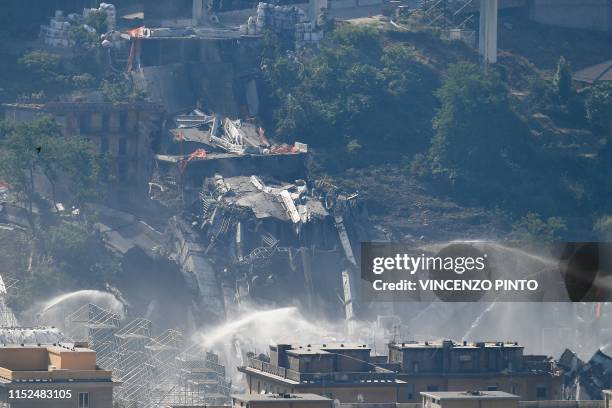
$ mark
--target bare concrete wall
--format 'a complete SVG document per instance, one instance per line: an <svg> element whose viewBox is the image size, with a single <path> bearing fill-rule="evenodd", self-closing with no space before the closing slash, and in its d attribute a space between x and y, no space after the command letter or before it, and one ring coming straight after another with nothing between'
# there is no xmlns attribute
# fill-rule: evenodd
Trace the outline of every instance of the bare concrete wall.
<svg viewBox="0 0 612 408"><path fill-rule="evenodd" d="M596 30L601 31L608 31L612 30L612 3L607 0L531 0L529 4L529 10L530 18L535 21L540 23L565 27Z"/></svg>
<svg viewBox="0 0 612 408"><path fill-rule="evenodd" d="M187 69L182 63L168 65L145 67L132 72L132 76L138 88L146 91L152 100L162 103L165 109L169 113L174 113L194 107L196 100L196 96L191 85L191 78Z"/></svg>

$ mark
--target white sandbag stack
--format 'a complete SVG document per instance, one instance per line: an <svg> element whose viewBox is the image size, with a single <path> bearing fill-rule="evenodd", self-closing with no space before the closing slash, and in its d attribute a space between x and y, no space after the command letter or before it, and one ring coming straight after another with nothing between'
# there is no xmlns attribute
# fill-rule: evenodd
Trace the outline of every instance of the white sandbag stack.
<svg viewBox="0 0 612 408"><path fill-rule="evenodd" d="M105 3L101 3L99 8L85 8L82 14L72 13L66 18L62 10L57 10L48 25L41 25L40 35L44 43L50 46L64 48L74 47L75 42L71 37L71 28L75 26L81 26L90 33L101 34L102 45L106 47L120 48L122 39L119 32L115 30L116 24L116 10L114 4ZM84 20L93 12L98 12L100 11L104 12L106 16L107 33L97 33L94 28L84 23Z"/></svg>
<svg viewBox="0 0 612 408"><path fill-rule="evenodd" d="M305 42L314 42L319 41L322 37L322 32L316 30L315 25L308 20L307 12L295 6L275 6L269 3L260 2L257 7L256 16L249 17L246 24L240 25L240 31L242 35L260 35L267 29L271 30L278 33L285 32L292 32L295 36L296 41L298 45Z"/></svg>
<svg viewBox="0 0 612 408"><path fill-rule="evenodd" d="M101 3L100 4L99 10L105 12L107 17L106 19L108 30L111 31L115 29L117 24L116 21L116 10L114 4L104 3L105 2Z"/></svg>
<svg viewBox="0 0 612 408"><path fill-rule="evenodd" d="M86 18L93 12L104 12L106 16L107 31L111 31L115 29L116 25L116 10L114 4L104 3L100 3L100 8L87 8L83 9L83 17Z"/></svg>
<svg viewBox="0 0 612 408"><path fill-rule="evenodd" d="M113 30L101 35L101 41L102 39L101 45L106 48L122 49L123 44L123 40L121 36L121 31Z"/></svg>
<svg viewBox="0 0 612 408"><path fill-rule="evenodd" d="M50 20L49 25L42 25L41 28L40 35L44 43L47 45L55 47L70 47L74 45L74 41L70 37L70 32L71 24L64 16L63 11L59 10L56 10L55 15Z"/></svg>

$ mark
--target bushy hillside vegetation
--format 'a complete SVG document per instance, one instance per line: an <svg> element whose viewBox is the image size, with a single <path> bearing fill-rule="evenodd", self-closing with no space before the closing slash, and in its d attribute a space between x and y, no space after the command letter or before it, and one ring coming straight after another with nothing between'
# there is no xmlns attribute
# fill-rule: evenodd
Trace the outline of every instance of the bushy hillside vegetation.
<svg viewBox="0 0 612 408"><path fill-rule="evenodd" d="M287 53L271 37L265 50L263 66L267 89L265 120L281 139L299 138L311 144L317 152L316 170L359 189L371 200L374 207L399 206L397 185L386 188L358 181L385 168L378 181L385 184L385 172L399 172L416 183L432 196L442 196L466 206L479 207L508 214L508 233L512 222L519 226L515 230L554 218L557 232L591 231L594 220L609 212L611 162L606 158L610 149L611 86L601 85L577 91L572 84L570 64L561 56L553 76L547 76L517 54L502 53L500 63L485 69L478 65L476 53L459 43L445 43L426 33L401 33L384 31L365 25L343 25L335 28L319 48Z"/></svg>

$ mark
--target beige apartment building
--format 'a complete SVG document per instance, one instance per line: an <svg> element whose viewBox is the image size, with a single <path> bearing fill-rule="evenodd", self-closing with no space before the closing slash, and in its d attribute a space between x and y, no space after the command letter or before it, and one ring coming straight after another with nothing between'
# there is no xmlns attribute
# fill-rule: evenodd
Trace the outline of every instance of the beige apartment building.
<svg viewBox="0 0 612 408"><path fill-rule="evenodd" d="M561 400L562 380L561 371L549 357L534 355L524 355L524 348L517 343L509 342L480 342L474 343L445 341L390 343L389 349L388 363L399 365L398 378L409 384L410 389L414 390L413 395L425 392L479 390L490 391L502 391L519 396L522 401Z"/></svg>
<svg viewBox="0 0 612 408"><path fill-rule="evenodd" d="M343 403L370 403L407 402L403 381L397 379L397 374L391 370L376 365L370 362L370 349L364 345L352 344L330 344L295 346L279 344L270 346L270 361L265 361L255 358L250 359L247 366L237 368L246 375L248 392L252 394L269 393L312 393L338 400Z"/></svg>
<svg viewBox="0 0 612 408"><path fill-rule="evenodd" d="M499 391L465 391L463 392L427 392L421 393L422 397L422 407L425 408L519 408L519 397L511 394Z"/></svg>
<svg viewBox="0 0 612 408"><path fill-rule="evenodd" d="M31 345L9 345L0 347L0 402L11 408L113 408L113 387L120 384L113 380L111 372L96 367L96 352L81 345L56 344L51 346Z"/></svg>
<svg viewBox="0 0 612 408"><path fill-rule="evenodd" d="M370 356L371 349L364 345L346 344L332 344L296 346L282 344L270 346L269 359L251 358L246 366L238 368L246 375L248 392L252 394L267 393L314 393L338 400L342 403L366 403L370 404L397 403L421 403L420 392L463 391L467 390L504 391L528 401L561 399L561 373L550 359L544 356L523 355L523 347L515 343L457 343L450 341L435 342L409 342L389 344L389 356Z"/></svg>

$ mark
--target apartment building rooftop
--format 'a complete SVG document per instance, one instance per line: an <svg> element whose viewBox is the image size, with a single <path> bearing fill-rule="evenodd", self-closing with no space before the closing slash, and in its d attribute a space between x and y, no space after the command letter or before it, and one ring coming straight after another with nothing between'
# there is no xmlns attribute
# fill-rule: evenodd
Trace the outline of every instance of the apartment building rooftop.
<svg viewBox="0 0 612 408"><path fill-rule="evenodd" d="M336 351L365 351L370 352L371 348L365 345L353 343L354 344L342 343L333 343L328 344L316 344L298 345L294 346L290 349L286 350L287 354L294 355L323 354L332 354Z"/></svg>
<svg viewBox="0 0 612 408"><path fill-rule="evenodd" d="M398 349L434 348L440 348L445 346L449 346L455 348L473 349L478 348L500 348L504 347L509 348L525 348L516 342L456 342L449 340L435 340L433 341L411 341L390 343L389 346Z"/></svg>
<svg viewBox="0 0 612 408"><path fill-rule="evenodd" d="M438 392L421 392L421 395L441 401L448 400L466 400L464 399L473 400L519 400L519 396L501 391L440 391Z"/></svg>
<svg viewBox="0 0 612 408"><path fill-rule="evenodd" d="M96 365L96 352L78 343L58 343L50 345L31 344L11 345L0 345L0 382L72 382L77 381L113 382L111 371L103 370Z"/></svg>
<svg viewBox="0 0 612 408"><path fill-rule="evenodd" d="M278 394L236 394L232 395L232 399L246 403L254 401L263 401L272 402L276 401L283 402L289 400L293 403L298 402L332 401L331 399L317 394L309 393L298 393L296 394L284 393Z"/></svg>

